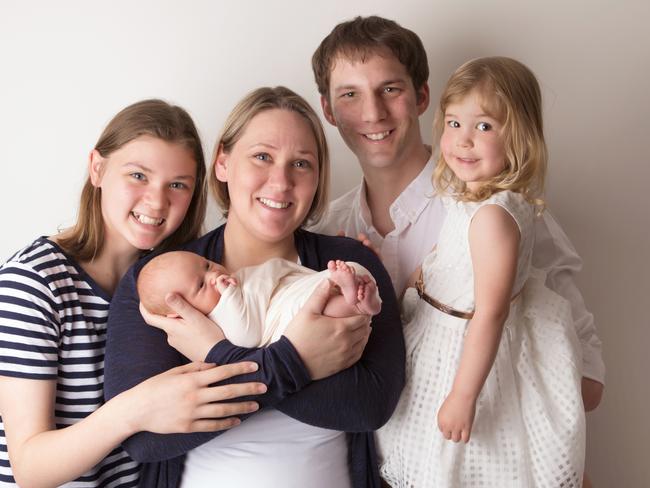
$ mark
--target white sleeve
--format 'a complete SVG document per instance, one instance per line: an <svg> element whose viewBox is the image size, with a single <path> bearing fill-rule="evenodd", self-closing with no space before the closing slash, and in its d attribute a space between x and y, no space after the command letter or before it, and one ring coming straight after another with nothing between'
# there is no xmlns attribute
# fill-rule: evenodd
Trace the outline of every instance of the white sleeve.
<svg viewBox="0 0 650 488"><path fill-rule="evenodd" d="M575 282L575 277L582 267L582 260L566 235L547 210L541 219L536 219L536 240L533 255L533 266L544 270L547 274L547 286L570 302L576 331L582 345L583 365L582 376L604 383L605 367L602 355L602 344L596 333L593 315L586 308L582 295Z"/></svg>
<svg viewBox="0 0 650 488"><path fill-rule="evenodd" d="M226 338L233 344L242 347L258 347L261 340L263 323L260 319L258 307L250 303L248 299L254 299L255 296L245 292L240 276L237 276L238 285L230 285L222 295L218 304L208 316L214 322L220 326Z"/></svg>

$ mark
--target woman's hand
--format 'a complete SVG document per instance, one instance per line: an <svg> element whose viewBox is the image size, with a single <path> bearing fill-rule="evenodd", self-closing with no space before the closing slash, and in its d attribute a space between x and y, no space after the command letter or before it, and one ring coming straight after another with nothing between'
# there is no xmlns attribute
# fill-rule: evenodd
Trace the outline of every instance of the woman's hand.
<svg viewBox="0 0 650 488"><path fill-rule="evenodd" d="M260 394L266 392L266 386L261 383L237 383L220 386L208 386L231 377L256 371L259 366L251 361L219 366L203 363L190 363L157 375L123 393L114 399L122 398L122 405L126 411L123 418L130 419L132 432L145 431L164 433L208 432L228 429L239 424L240 420L233 416L255 412L259 407L255 401L223 402L230 399Z"/></svg>
<svg viewBox="0 0 650 488"><path fill-rule="evenodd" d="M463 441L465 444L469 441L475 413L475 398L469 396L458 394L452 390L443 403L438 413L438 426L444 437L455 442Z"/></svg>
<svg viewBox="0 0 650 488"><path fill-rule="evenodd" d="M350 366L359 360L368 341L371 330L370 323L371 318L365 314L342 318L331 318L322 315L323 310L332 294L334 286L329 280L324 280L317 288L288 326L284 334L294 346L313 380L321 379L336 373Z"/></svg>
<svg viewBox="0 0 650 488"><path fill-rule="evenodd" d="M181 296L175 293L171 293L166 298L166 302L179 317L173 318L149 313L144 306L140 303L140 312L147 323L162 330L167 334L168 342L171 346L192 361L203 361L214 345L225 338L223 332L220 327L200 312L187 303Z"/></svg>

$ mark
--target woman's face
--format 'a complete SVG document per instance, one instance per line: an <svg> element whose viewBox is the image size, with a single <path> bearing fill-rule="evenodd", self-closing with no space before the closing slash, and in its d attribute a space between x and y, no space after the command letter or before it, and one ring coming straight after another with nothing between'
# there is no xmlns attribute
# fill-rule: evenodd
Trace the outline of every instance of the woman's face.
<svg viewBox="0 0 650 488"><path fill-rule="evenodd" d="M293 233L303 222L312 204L319 180L319 172L316 140L308 122L300 115L291 111L279 109L271 109L258 113L246 126L242 136L227 154L220 151L215 169L217 179L228 184L228 190L231 202L228 217L229 232L235 231L240 238L249 238L275 244L293 238Z"/></svg>
<svg viewBox="0 0 650 488"><path fill-rule="evenodd" d="M149 136L140 136L104 158L95 150L91 155L90 168L91 182L101 189L101 204L106 236L106 244L116 250L133 251L153 248L177 229L183 221L191 201L196 179L196 163L190 150L181 144L168 142Z"/></svg>

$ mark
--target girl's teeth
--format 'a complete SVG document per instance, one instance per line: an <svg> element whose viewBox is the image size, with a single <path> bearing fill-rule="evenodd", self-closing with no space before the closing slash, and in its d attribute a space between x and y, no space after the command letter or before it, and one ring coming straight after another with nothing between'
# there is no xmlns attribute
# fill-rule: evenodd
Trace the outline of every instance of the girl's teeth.
<svg viewBox="0 0 650 488"><path fill-rule="evenodd" d="M367 134L366 133L366 137L374 141L377 141L382 140L390 134L390 131L385 131L383 132Z"/></svg>
<svg viewBox="0 0 650 488"><path fill-rule="evenodd" d="M259 198L259 201L264 204L264 205L272 208L281 209L287 208L290 204L287 202L277 202L269 199L263 198Z"/></svg>
<svg viewBox="0 0 650 488"><path fill-rule="evenodd" d="M161 225L164 220L165 219L159 218L160 219L151 218L147 216L133 212L134 217L140 222L147 225L152 225L156 226Z"/></svg>

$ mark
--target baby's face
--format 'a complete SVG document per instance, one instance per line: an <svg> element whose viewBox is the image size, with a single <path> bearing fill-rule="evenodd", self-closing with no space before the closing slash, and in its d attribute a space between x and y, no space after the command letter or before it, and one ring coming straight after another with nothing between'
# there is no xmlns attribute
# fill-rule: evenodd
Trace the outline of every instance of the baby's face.
<svg viewBox="0 0 650 488"><path fill-rule="evenodd" d="M218 303L221 296L216 287L216 279L219 275L227 274L227 270L222 266L193 253L179 253L179 258L174 260L174 266L171 267L170 280L176 292L182 296L195 308L205 314L210 313Z"/></svg>

